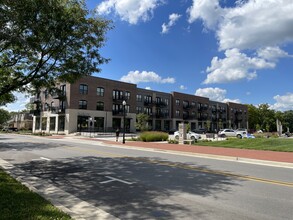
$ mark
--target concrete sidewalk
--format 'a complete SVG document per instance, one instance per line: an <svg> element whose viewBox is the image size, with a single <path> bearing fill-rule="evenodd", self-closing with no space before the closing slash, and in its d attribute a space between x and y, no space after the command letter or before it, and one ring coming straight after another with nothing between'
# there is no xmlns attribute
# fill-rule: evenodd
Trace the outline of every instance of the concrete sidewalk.
<svg viewBox="0 0 293 220"><path fill-rule="evenodd" d="M132 147L165 151L180 152L180 153L196 155L209 157L217 159L223 159L236 160L246 162L260 163L262 164L278 166L284 166L288 167L293 168L293 152L287 152L265 151L258 150L240 149L234 148L212 147L206 146L188 145L170 144L166 142L151 142L131 141L127 141L123 145L121 137L118 142L115 141L115 137L111 138L93 138L78 136L61 136L61 138L79 139L91 141L97 141L114 146L124 147ZM60 136L52 136L49 138L60 138Z"/></svg>
<svg viewBox="0 0 293 220"><path fill-rule="evenodd" d="M231 159L240 160L250 162L254 161L258 163L268 164L275 165L283 165L288 166L293 168L293 152L286 152L264 151L259 150L239 149L231 148L215 147L201 146L193 145L189 145L169 144L165 142L152 142L130 141L126 141L125 145L121 141L117 142L113 140L109 140L92 138L89 140L95 140L104 142L104 143L112 145L125 146L144 148L151 149L169 151L174 151L176 152L196 154L210 156L214 158L218 158L220 159L224 157L228 157ZM90 138L86 138L87 140Z"/></svg>

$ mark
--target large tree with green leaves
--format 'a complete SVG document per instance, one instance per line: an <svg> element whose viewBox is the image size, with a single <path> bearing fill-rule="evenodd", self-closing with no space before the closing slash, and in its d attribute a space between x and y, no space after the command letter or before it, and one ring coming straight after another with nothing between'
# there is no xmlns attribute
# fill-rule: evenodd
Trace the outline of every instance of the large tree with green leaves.
<svg viewBox="0 0 293 220"><path fill-rule="evenodd" d="M99 66L109 60L104 58L100 55L100 48L105 44L105 34L111 27L111 23L107 20L96 17L88 11L83 0L14 0L0 0L0 6L0 104L12 101L11 97L13 91L31 91L32 88L37 89L41 87L53 87L56 80L72 82L82 76L89 75L100 70Z"/></svg>
<svg viewBox="0 0 293 220"><path fill-rule="evenodd" d="M0 125L3 126L10 118L10 114L7 110L1 109L0 110Z"/></svg>

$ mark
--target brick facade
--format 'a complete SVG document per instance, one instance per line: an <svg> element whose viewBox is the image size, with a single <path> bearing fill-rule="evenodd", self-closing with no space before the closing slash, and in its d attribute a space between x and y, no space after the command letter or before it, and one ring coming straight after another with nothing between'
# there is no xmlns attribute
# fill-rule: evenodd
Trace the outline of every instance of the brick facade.
<svg viewBox="0 0 293 220"><path fill-rule="evenodd" d="M211 131L217 130L221 128L247 128L247 124L248 118L246 105L234 103L224 103L212 101L208 98L176 92L168 93L138 88L135 84L128 83L91 76L87 76L80 79L73 84L65 83L59 83L58 87L62 91L57 94L51 94L46 90L42 90L38 96L32 99L32 102L36 104L36 109L34 112L34 117L33 132L70 133L86 130L103 132L112 131L118 128L123 128L124 122L127 132L136 132L135 128L136 114L141 113L149 114L149 128L153 130L161 130L166 131L178 129L178 124L182 122L189 123L191 130L202 128L206 128ZM126 106L122 105L125 100ZM125 123L124 121L124 111L125 112Z"/></svg>

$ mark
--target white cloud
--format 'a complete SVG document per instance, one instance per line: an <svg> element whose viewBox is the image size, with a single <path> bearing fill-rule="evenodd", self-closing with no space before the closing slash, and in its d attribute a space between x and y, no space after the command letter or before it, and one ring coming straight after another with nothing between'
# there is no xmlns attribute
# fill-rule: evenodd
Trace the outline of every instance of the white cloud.
<svg viewBox="0 0 293 220"><path fill-rule="evenodd" d="M147 86L149 87L145 87L146 90L151 90L151 87Z"/></svg>
<svg viewBox="0 0 293 220"><path fill-rule="evenodd" d="M270 68L274 68L276 63L265 61L267 60L257 57L252 57L254 58L249 57L245 54L240 52L239 50L234 48L225 52L225 59L219 59L218 57L214 57L211 62L211 66L207 68L206 72L208 73L207 78L203 83L205 84L218 83L226 83L245 79L249 80L253 79L257 77L255 70L259 69Z"/></svg>
<svg viewBox="0 0 293 220"><path fill-rule="evenodd" d="M220 23L217 33L219 39L220 49L224 50L232 48L247 49L256 49L262 47L280 45L284 43L293 41L293 29L291 28L293 20L293 1L289 0L250 0L239 5L238 7L227 9L223 19Z"/></svg>
<svg viewBox="0 0 293 220"><path fill-rule="evenodd" d="M238 99L234 99L234 100L226 98L227 91L223 89L217 88L218 87L214 88L209 87L211 88L200 88L196 90L195 95L200 96L207 97L211 100L221 102L229 102L240 103L240 100Z"/></svg>
<svg viewBox="0 0 293 220"><path fill-rule="evenodd" d="M293 29L291 28L293 21L293 0L236 0L236 7L223 8L219 4L220 0L193 0L193 5L187 11L190 23L194 22L197 20L203 20L204 28L215 31L219 46L219 51L225 51L226 58L220 59L214 56L211 66L207 68L208 77L203 83L217 83L237 81L243 79L251 79L257 77L256 70L275 67L278 59L286 57L293 57L279 47L285 44L293 41ZM256 51L255 57L248 57L243 51L245 50ZM238 53L234 53L236 49Z"/></svg>
<svg viewBox="0 0 293 220"><path fill-rule="evenodd" d="M181 17L181 15L173 13L174 14L170 14L169 17L169 22L167 24L163 23L162 25L162 29L161 33L164 34L168 33L171 27L175 25L177 20Z"/></svg>
<svg viewBox="0 0 293 220"><path fill-rule="evenodd" d="M282 111L291 110L293 110L293 93L288 93L285 95L278 95L274 96L274 98L276 101L276 103L271 106L271 109Z"/></svg>
<svg viewBox="0 0 293 220"><path fill-rule="evenodd" d="M221 8L218 0L193 0L193 4L187 11L189 17L188 19L189 23L192 23L198 19L201 19L203 22L205 27L209 29L215 29L222 16L223 12L224 14L224 9Z"/></svg>
<svg viewBox="0 0 293 220"><path fill-rule="evenodd" d="M288 57L292 57L292 55L289 55L289 54L278 47L265 47L267 48L262 48L257 51L258 56L267 60L271 60L275 61L279 59L279 58Z"/></svg>
<svg viewBox="0 0 293 220"><path fill-rule="evenodd" d="M106 0L102 2L96 7L96 12L100 15L107 15L113 12L120 17L120 19L127 22L131 24L136 24L140 21L144 21L145 22L149 20L153 17L154 10L159 6L163 4L164 4L164 0Z"/></svg>
<svg viewBox="0 0 293 220"><path fill-rule="evenodd" d="M122 81L136 84L141 83L149 82L165 84L166 83L171 83L169 84L175 83L175 79L170 77L164 78L163 78L156 73L151 71L150 72L146 71L141 71L143 72L137 71L130 71L127 75L122 77L120 80Z"/></svg>
<svg viewBox="0 0 293 220"><path fill-rule="evenodd" d="M183 85L180 85L179 89L180 87L180 90L186 90L188 88Z"/></svg>

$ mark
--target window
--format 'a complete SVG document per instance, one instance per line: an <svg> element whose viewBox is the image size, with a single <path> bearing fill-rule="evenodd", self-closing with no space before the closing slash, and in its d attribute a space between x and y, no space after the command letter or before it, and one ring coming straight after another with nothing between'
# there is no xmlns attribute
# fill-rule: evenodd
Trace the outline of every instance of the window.
<svg viewBox="0 0 293 220"><path fill-rule="evenodd" d="M197 104L193 101L191 104L192 107L195 107L196 105Z"/></svg>
<svg viewBox="0 0 293 220"><path fill-rule="evenodd" d="M196 116L196 112L194 111L192 111L192 117L194 120Z"/></svg>
<svg viewBox="0 0 293 220"><path fill-rule="evenodd" d="M144 97L145 103L152 103L152 96L149 95Z"/></svg>
<svg viewBox="0 0 293 220"><path fill-rule="evenodd" d="M136 97L137 102L141 102L142 100L142 95L139 95L139 93Z"/></svg>
<svg viewBox="0 0 293 220"><path fill-rule="evenodd" d="M125 94L125 100L129 100L130 98L130 92L126 91Z"/></svg>
<svg viewBox="0 0 293 220"><path fill-rule="evenodd" d="M169 110L167 109L166 108L163 112L165 117L169 117Z"/></svg>
<svg viewBox="0 0 293 220"><path fill-rule="evenodd" d="M177 98L175 102L176 106L179 106L180 104L180 100L178 99Z"/></svg>
<svg viewBox="0 0 293 220"><path fill-rule="evenodd" d="M180 111L178 110L176 110L175 116L178 117L180 117Z"/></svg>
<svg viewBox="0 0 293 220"><path fill-rule="evenodd" d="M116 100L123 100L123 92L118 90L113 90L113 99Z"/></svg>
<svg viewBox="0 0 293 220"><path fill-rule="evenodd" d="M79 109L87 109L87 101L85 100L80 100L79 103Z"/></svg>
<svg viewBox="0 0 293 220"><path fill-rule="evenodd" d="M104 102L97 102L96 110L103 111L104 111Z"/></svg>
<svg viewBox="0 0 293 220"><path fill-rule="evenodd" d="M161 104L162 103L162 99L160 97L156 97L156 102L157 104Z"/></svg>
<svg viewBox="0 0 293 220"><path fill-rule="evenodd" d="M112 111L113 115L122 114L123 114L123 105L119 104L113 104L112 107Z"/></svg>
<svg viewBox="0 0 293 220"><path fill-rule="evenodd" d="M166 98L165 101L166 106L170 105L169 104L169 99Z"/></svg>
<svg viewBox="0 0 293 220"><path fill-rule="evenodd" d="M142 107L138 106L136 108L136 113L139 114L143 112L142 109Z"/></svg>
<svg viewBox="0 0 293 220"><path fill-rule="evenodd" d="M100 87L97 87L97 95L100 96L104 96L104 92L105 92L104 88Z"/></svg>
<svg viewBox="0 0 293 220"><path fill-rule="evenodd" d="M189 101L183 101L183 107L185 108L189 108Z"/></svg>
<svg viewBox="0 0 293 220"><path fill-rule="evenodd" d="M125 107L125 113L129 113L130 111L130 107L131 106L127 105Z"/></svg>
<svg viewBox="0 0 293 220"><path fill-rule="evenodd" d="M88 94L88 86L84 84L80 84L79 89L79 93L82 94Z"/></svg>
<svg viewBox="0 0 293 220"><path fill-rule="evenodd" d="M144 113L148 115L152 115L152 108L144 108Z"/></svg>

